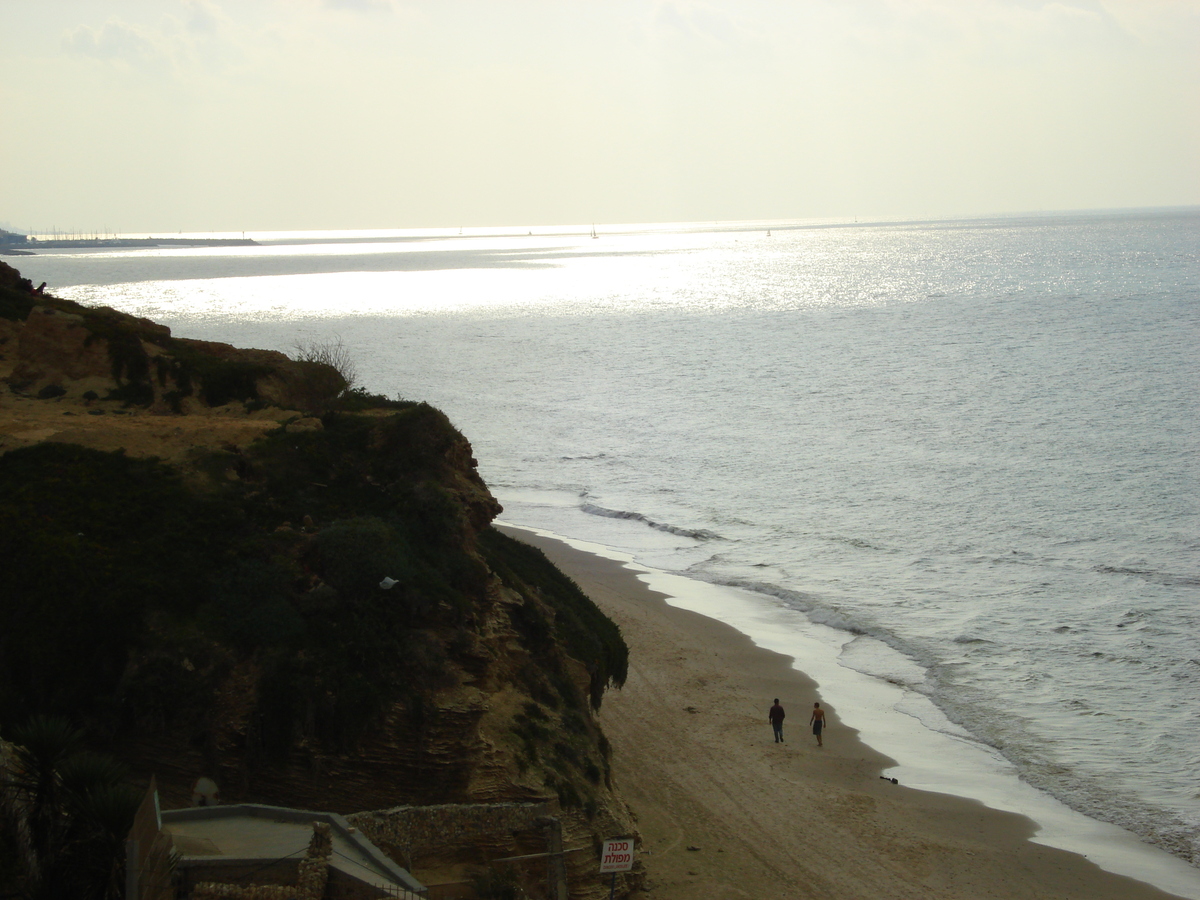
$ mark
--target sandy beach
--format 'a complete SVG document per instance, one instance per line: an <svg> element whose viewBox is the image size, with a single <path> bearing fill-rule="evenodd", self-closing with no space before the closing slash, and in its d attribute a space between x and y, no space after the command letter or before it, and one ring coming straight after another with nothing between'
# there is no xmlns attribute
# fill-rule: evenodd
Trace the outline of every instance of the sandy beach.
<svg viewBox="0 0 1200 900"><path fill-rule="evenodd" d="M619 624L631 649L630 677L622 690L607 693L599 718L614 748L614 769L618 786L638 818L650 896L664 900L785 897L878 900L886 898L1061 898L1139 900L1174 897L1146 884L1104 871L1083 856L1032 843L1033 823L1023 816L992 810L975 801L911 789L880 778L890 759L860 741L857 732L839 722L836 698L829 698L785 656L755 646L749 638L723 623L671 606L620 564L521 529L504 530L541 549ZM823 747L818 747L806 723L815 700L829 711ZM766 711L777 696L787 711L783 744L774 742Z"/></svg>

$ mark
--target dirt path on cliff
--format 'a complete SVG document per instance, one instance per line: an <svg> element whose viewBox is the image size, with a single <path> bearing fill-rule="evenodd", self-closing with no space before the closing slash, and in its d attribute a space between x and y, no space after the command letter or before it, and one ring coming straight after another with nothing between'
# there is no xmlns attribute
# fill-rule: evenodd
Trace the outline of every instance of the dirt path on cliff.
<svg viewBox="0 0 1200 900"><path fill-rule="evenodd" d="M144 457L153 456L183 464L196 452L242 447L288 420L297 418L299 413L272 408L247 414L240 403L182 415L156 415L140 408L124 409L120 403L100 401L87 402L65 398L41 400L17 395L3 389L0 393L0 453L45 441L77 444L104 451L124 450L131 456Z"/></svg>

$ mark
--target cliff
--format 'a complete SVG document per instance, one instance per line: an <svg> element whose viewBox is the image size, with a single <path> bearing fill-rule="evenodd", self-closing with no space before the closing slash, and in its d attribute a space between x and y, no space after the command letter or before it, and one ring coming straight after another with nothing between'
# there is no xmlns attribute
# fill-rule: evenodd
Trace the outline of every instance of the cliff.
<svg viewBox="0 0 1200 900"><path fill-rule="evenodd" d="M624 682L628 653L617 627L538 551L504 536L489 526L501 509L477 473L469 443L440 412L423 403L392 401L351 390L337 369L275 353L179 339L154 322L35 294L16 271L0 265L0 558L0 731L38 714L62 715L86 730L92 747L116 755L142 784L154 773L166 806L187 805L196 777L214 777L226 802L252 801L354 814L404 805L522 801L550 803L572 843L631 833L634 826L611 781L608 745L594 718L606 689ZM587 865L575 865L572 897L604 894Z"/></svg>

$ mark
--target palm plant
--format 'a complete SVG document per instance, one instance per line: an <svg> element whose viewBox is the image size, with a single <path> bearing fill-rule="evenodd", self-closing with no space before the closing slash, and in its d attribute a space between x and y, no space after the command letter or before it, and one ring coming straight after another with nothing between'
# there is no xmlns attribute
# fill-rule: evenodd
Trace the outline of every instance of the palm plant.
<svg viewBox="0 0 1200 900"><path fill-rule="evenodd" d="M35 716L11 733L15 744L12 761L0 783L0 809L19 849L24 874L21 893L30 900L68 896L99 900L120 897L122 881L123 844L140 800L139 792L123 783L128 773L113 759L83 750L84 735L67 720L52 716Z"/></svg>

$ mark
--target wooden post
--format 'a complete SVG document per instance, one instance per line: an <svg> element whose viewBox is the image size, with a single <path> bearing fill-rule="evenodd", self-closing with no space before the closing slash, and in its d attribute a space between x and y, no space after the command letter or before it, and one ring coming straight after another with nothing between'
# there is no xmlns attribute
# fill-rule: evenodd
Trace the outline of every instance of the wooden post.
<svg viewBox="0 0 1200 900"><path fill-rule="evenodd" d="M126 865L125 896L126 900L139 900L139 847L137 838L127 838L126 843Z"/></svg>

